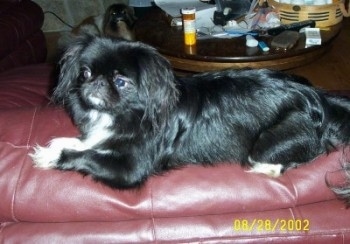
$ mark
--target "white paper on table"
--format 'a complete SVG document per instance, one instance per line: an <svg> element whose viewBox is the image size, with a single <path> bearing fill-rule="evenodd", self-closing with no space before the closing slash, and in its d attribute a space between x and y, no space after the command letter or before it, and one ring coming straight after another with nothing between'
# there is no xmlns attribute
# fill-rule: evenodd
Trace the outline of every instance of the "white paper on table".
<svg viewBox="0 0 350 244"><path fill-rule="evenodd" d="M214 24L212 20L215 9L216 11L216 6L214 5L208 4L201 2L198 0L175 0L177 1L171 0L154 0L155 4L159 7L165 12L169 15L173 17L181 17L181 10L182 8L186 8L195 7L196 9L196 28L205 27L210 27L214 26Z"/></svg>

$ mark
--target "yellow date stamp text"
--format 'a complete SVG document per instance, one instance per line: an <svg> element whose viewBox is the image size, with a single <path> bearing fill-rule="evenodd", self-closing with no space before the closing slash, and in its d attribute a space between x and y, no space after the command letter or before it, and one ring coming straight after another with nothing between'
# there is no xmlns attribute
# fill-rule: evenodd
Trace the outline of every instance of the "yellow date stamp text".
<svg viewBox="0 0 350 244"><path fill-rule="evenodd" d="M273 219L275 220L269 219L250 219L252 220L244 219L235 219L233 222L233 231L244 231L248 232L255 231L267 232L294 231L310 231L310 221L307 219Z"/></svg>

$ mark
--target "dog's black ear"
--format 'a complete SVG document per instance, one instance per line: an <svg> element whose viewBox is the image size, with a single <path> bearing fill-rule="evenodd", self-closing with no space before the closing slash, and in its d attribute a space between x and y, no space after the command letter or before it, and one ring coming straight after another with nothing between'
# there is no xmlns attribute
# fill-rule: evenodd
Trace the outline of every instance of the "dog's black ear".
<svg viewBox="0 0 350 244"><path fill-rule="evenodd" d="M83 35L85 36L72 37L71 44L66 47L60 60L58 64L59 65L58 70L59 68L58 82L56 87L53 93L53 101L59 103L64 103L65 98L66 98L72 89L74 89L80 72L80 66L79 61L82 51L86 46L94 37L89 35Z"/></svg>
<svg viewBox="0 0 350 244"><path fill-rule="evenodd" d="M170 64L169 61L162 56L153 48L145 46L144 52L138 54L138 59L140 70L139 81L140 79L140 86L139 95L141 100L143 100L146 105L145 117L152 120L154 123L158 124L164 121L178 100L179 95L175 80L176 79Z"/></svg>

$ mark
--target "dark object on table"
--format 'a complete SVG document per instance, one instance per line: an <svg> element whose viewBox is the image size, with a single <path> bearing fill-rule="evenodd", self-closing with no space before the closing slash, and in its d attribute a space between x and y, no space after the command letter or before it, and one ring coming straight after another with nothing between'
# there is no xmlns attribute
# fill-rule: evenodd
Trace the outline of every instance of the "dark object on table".
<svg viewBox="0 0 350 244"><path fill-rule="evenodd" d="M297 22L291 24L287 24L272 28L266 30L266 34L274 36L279 34L286 30L295 31L299 31L303 28L309 27L311 28L315 27L316 23L314 20L307 20L303 21Z"/></svg>
<svg viewBox="0 0 350 244"><path fill-rule="evenodd" d="M299 39L299 32L295 31L290 31L286 30L281 33L273 38L271 42L271 47L278 49L282 49L286 50L291 48L296 45L296 44Z"/></svg>

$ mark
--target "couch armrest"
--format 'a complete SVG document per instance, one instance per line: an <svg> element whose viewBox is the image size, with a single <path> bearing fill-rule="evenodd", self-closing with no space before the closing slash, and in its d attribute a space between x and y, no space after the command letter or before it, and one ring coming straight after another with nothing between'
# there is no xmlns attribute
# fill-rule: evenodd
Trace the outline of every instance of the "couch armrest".
<svg viewBox="0 0 350 244"><path fill-rule="evenodd" d="M34 2L29 0L0 0L0 60L0 72L12 68L29 64L44 62L46 58L47 53L45 37L41 29L44 19L44 15L41 7Z"/></svg>
<svg viewBox="0 0 350 244"><path fill-rule="evenodd" d="M23 1L14 3L10 3L7 1L3 2L2 0L0 3L0 9L5 9L0 12L0 31L1 35L0 40L0 57L3 57L7 55L13 50L22 42L26 40L29 36L38 31L42 27L44 19L44 15L42 10L37 4L33 2L28 0Z"/></svg>
<svg viewBox="0 0 350 244"><path fill-rule="evenodd" d="M50 91L55 82L55 80L52 74L53 69L51 65L47 64L38 64L36 65L30 65L13 69L0 73L0 109L8 109L18 107L24 107L43 106L49 103L50 98L49 97ZM0 61L0 71L2 67L1 65L3 61Z"/></svg>

